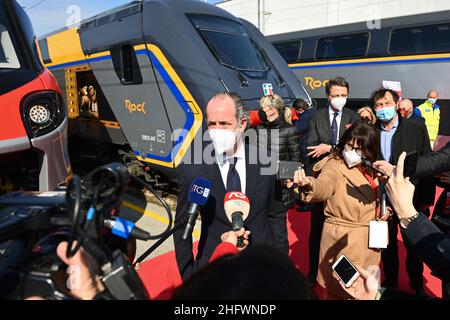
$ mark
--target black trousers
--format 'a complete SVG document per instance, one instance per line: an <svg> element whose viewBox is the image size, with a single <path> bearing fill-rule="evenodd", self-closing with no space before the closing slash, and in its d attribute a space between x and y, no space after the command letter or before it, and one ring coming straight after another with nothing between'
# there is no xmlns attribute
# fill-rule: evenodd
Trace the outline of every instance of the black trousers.
<svg viewBox="0 0 450 320"><path fill-rule="evenodd" d="M315 203L311 209L310 227L309 244L309 272L308 277L313 280L315 280L318 272L319 258L320 244L322 232L324 221L324 212L323 214L324 207L323 203Z"/></svg>
<svg viewBox="0 0 450 320"><path fill-rule="evenodd" d="M399 261L397 237L398 231L399 220L395 214L388 224L389 228L389 244L387 248L382 251L382 259L385 278L385 282L389 285L398 285L399 265ZM410 243L404 239L404 243L406 250L406 268L409 278L409 283L411 287L416 288L423 286L423 263L416 254L414 249Z"/></svg>

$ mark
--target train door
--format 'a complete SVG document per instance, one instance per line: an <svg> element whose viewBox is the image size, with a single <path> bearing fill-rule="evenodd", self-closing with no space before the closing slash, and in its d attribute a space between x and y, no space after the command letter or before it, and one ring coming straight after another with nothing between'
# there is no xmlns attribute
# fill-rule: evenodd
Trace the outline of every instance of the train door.
<svg viewBox="0 0 450 320"><path fill-rule="evenodd" d="M131 148L138 159L161 166L172 168L177 165L177 152L173 148L185 139L183 135L171 139L175 128L183 128L183 113L178 110L172 110L170 106L178 104L178 100L183 100L185 110L192 110L188 102L179 97L180 93L175 91L172 95L166 95L164 91L170 91L176 82L168 64L158 47L145 43L142 34L142 4L134 4L105 18L99 17L94 21L88 22L80 27L80 39L90 68L97 81L101 85L101 89ZM170 118L168 114L177 111L180 115ZM180 120L171 122L175 118ZM98 105L99 109L103 106Z"/></svg>

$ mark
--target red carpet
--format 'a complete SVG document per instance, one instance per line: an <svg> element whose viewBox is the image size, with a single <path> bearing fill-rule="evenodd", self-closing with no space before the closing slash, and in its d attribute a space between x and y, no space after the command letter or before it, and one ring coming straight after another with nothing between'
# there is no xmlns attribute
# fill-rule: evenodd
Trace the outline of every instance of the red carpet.
<svg viewBox="0 0 450 320"><path fill-rule="evenodd" d="M290 211L288 217L289 242L290 244L290 256L294 262L306 276L309 263L308 256L309 219L310 215L309 213L299 213L294 211ZM408 277L405 266L406 253L401 236L399 231L398 238L399 256L400 261L399 280L399 289L406 292L414 293L414 291L408 287ZM441 281L437 278L431 275L430 269L426 266L424 266L424 286L428 295L435 297L442 297L441 286Z"/></svg>
<svg viewBox="0 0 450 320"><path fill-rule="evenodd" d="M151 296L155 297L169 287L178 286L181 282L175 258L175 253L172 251L145 262L141 266L139 273L147 288ZM291 210L288 215L288 234L290 246L290 256L294 262L305 275L307 274L309 262L308 261L308 250L309 222L310 212L302 213ZM400 264L399 289L404 291L413 293L408 284L408 278L405 268L405 258L406 254L400 232L398 237L399 245ZM424 272L424 285L427 292L430 296L437 297L442 297L441 286L441 281L430 274L429 268L425 265ZM196 251L197 244L196 242L193 247ZM168 241L173 241L171 237Z"/></svg>

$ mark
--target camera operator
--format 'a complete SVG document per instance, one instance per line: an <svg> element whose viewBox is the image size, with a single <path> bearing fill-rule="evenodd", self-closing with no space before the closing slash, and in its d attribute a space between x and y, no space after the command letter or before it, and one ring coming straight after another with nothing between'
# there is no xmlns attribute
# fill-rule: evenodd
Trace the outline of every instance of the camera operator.
<svg viewBox="0 0 450 320"><path fill-rule="evenodd" d="M101 294L105 289L98 275L98 266L94 259L82 248L72 257L68 258L66 255L68 243L64 241L59 244L57 248L57 255L69 268L73 268L74 272L70 272L69 280L66 282L71 284L71 294L75 299L88 300L98 299L100 300L105 299ZM235 254L247 248L249 241L250 232L240 228L240 230L226 232L221 235L221 242L214 251L209 261L210 262L214 261L225 255ZM177 287L167 289L154 299L159 300L170 299ZM244 237L243 247L237 247L238 237ZM26 300L43 300L44 297L30 297ZM77 246L75 241L73 247Z"/></svg>
<svg viewBox="0 0 450 320"><path fill-rule="evenodd" d="M105 289L102 284L98 276L98 266L94 259L81 247L73 257L68 258L66 254L68 242L63 241L57 247L57 255L69 268L73 268L74 272L68 272L71 273L67 282L71 284L71 293L74 298L84 300L93 300L99 292L101 292ZM26 300L43 300L43 297L30 297ZM78 244L74 241L73 246L74 247Z"/></svg>

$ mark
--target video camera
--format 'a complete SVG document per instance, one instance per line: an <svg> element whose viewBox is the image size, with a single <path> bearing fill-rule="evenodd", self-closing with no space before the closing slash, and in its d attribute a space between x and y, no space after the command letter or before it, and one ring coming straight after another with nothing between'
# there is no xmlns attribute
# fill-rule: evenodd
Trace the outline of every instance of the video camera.
<svg viewBox="0 0 450 320"><path fill-rule="evenodd" d="M135 240L159 239L169 231L171 223L165 231L159 235L153 236L137 227L131 222L118 216L121 203L120 198L131 179L126 167L119 163L113 163L95 169L81 180L76 174L68 186L52 192L39 193L27 192L15 192L0 197L0 284L0 299L24 299L31 296L39 296L49 299L73 299L67 284L68 280L67 267L56 255L56 246L62 241L68 241L66 256L71 258L81 247L92 256L99 266L98 273L105 288L104 299L136 300L149 298L147 291L131 264L135 254ZM170 223L172 219L170 207L168 212ZM152 187L140 181L153 192ZM165 201L159 196L160 201Z"/></svg>

